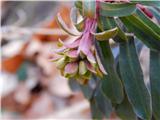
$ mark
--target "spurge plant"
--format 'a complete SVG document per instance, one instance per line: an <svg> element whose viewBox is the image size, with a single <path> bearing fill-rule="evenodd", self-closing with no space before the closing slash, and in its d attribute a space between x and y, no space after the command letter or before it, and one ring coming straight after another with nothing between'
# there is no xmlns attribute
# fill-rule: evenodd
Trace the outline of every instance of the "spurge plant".
<svg viewBox="0 0 160 120"><path fill-rule="evenodd" d="M153 119L158 120L160 119L160 25L160 2L158 1L112 0L99 0L95 1L76 1L75 6L71 11L71 18L73 27L69 28L64 22L59 14L57 14L57 21L63 30L75 38L74 40L64 44L63 40L59 40L58 46L59 48L54 53L53 61L54 61L64 77L68 78L71 89L76 91L78 87L90 103L91 110L93 119L97 119L110 118L113 113L118 117L125 120L133 120L140 119L149 120ZM149 61L149 82L145 82L142 68L139 59L140 54L143 47L147 47L149 49L150 53Z"/></svg>

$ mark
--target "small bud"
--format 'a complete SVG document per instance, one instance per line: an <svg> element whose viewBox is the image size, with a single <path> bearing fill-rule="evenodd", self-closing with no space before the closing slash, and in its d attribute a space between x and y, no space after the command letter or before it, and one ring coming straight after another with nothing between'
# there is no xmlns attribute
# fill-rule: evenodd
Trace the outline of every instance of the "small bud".
<svg viewBox="0 0 160 120"><path fill-rule="evenodd" d="M68 63L65 67L64 72L65 77L72 77L76 75L78 71L78 63L76 62L70 62L72 63Z"/></svg>
<svg viewBox="0 0 160 120"><path fill-rule="evenodd" d="M61 58L57 61L55 62L57 67L57 68L61 69L64 68L65 64L66 66L66 60L65 62L66 57L63 57Z"/></svg>
<svg viewBox="0 0 160 120"><path fill-rule="evenodd" d="M84 75L87 71L86 65L84 61L80 61L79 64L79 73L80 75Z"/></svg>

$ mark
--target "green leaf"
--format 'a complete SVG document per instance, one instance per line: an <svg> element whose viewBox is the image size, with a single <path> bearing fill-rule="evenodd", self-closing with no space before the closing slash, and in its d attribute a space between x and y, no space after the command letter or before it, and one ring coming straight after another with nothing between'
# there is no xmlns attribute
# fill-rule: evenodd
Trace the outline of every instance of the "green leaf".
<svg viewBox="0 0 160 120"><path fill-rule="evenodd" d="M105 69L108 74L109 75L104 75L104 77L102 79L102 88L101 86L102 91L104 94L105 95L114 103L121 103L123 99L123 87L120 79L116 71L115 62L114 64L114 59L109 43L109 41L99 41L101 42L96 42L97 44L97 51L100 57L101 62ZM113 28L114 23L110 22L109 20L107 21L106 17L102 17L102 21L103 29L106 30Z"/></svg>
<svg viewBox="0 0 160 120"><path fill-rule="evenodd" d="M117 16L119 17L126 16L130 15L135 12L136 8L136 3L112 3L104 2L100 2L100 9L99 11L100 15L108 17L113 17Z"/></svg>
<svg viewBox="0 0 160 120"><path fill-rule="evenodd" d="M62 29L67 33L73 36L77 36L81 34L77 33L74 31L68 28L68 27L62 19L62 16L61 18L60 13L58 13L56 18L57 22Z"/></svg>
<svg viewBox="0 0 160 120"><path fill-rule="evenodd" d="M90 105L92 117L92 119L97 120L101 120L103 118L103 114L102 113L98 108L96 104L95 99L91 99L93 100L90 100Z"/></svg>
<svg viewBox="0 0 160 120"><path fill-rule="evenodd" d="M152 99L152 103L153 115L156 120L159 120L160 118L160 52L150 51L150 83L151 91Z"/></svg>
<svg viewBox="0 0 160 120"><path fill-rule="evenodd" d="M101 30L102 31L112 29L116 27L117 27L116 22L115 22L113 17L106 17L102 16L100 17L101 21L100 21L103 27Z"/></svg>
<svg viewBox="0 0 160 120"><path fill-rule="evenodd" d="M156 24L148 17L140 10L137 9L136 13L141 20L147 25L155 32L159 35L160 35L160 26Z"/></svg>
<svg viewBox="0 0 160 120"><path fill-rule="evenodd" d="M97 40L98 40L102 41L107 40L114 37L118 32L118 28L116 26L115 28L108 30L98 33L91 33L94 35L96 39Z"/></svg>
<svg viewBox="0 0 160 120"><path fill-rule="evenodd" d="M121 104L118 104L116 107L116 112L119 117L123 120L136 120L136 116L133 110L131 105L128 100L127 96L126 95L125 97Z"/></svg>
<svg viewBox="0 0 160 120"><path fill-rule="evenodd" d="M74 25L78 31L81 31L79 32L83 31L84 27L84 24L85 18L83 19L79 22L78 21L78 13L79 13L77 9L78 8L73 7L71 10L70 15L71 20Z"/></svg>
<svg viewBox="0 0 160 120"><path fill-rule="evenodd" d="M101 90L99 88L96 92L95 96L95 100L96 104L100 111L104 114L106 118L109 118L111 114L113 111L111 102L108 98L103 95Z"/></svg>
<svg viewBox="0 0 160 120"><path fill-rule="evenodd" d="M79 11L81 15L83 15L82 12L82 1L75 1L75 5L76 7Z"/></svg>
<svg viewBox="0 0 160 120"><path fill-rule="evenodd" d="M160 7L160 1L158 0L131 0L132 3L137 3L148 6L153 6Z"/></svg>
<svg viewBox="0 0 160 120"><path fill-rule="evenodd" d="M105 21L101 23L103 27L104 26L106 28L108 29L106 30L111 29L112 29L116 27L118 28L118 32L114 39L114 40L118 41L122 41L123 42L125 40L127 40L127 38L125 34L121 28L121 27L117 25L116 20L113 19L115 18L109 17L101 17L101 19L100 17L101 21ZM103 28L100 29L103 31Z"/></svg>
<svg viewBox="0 0 160 120"><path fill-rule="evenodd" d="M155 30L154 30L149 26L142 21L144 20L141 20L138 16L134 14L134 15L129 16L125 17L120 17L121 21L123 22L130 32L133 32L137 37L139 39L146 45L150 48L153 49L160 51L160 35L155 32Z"/></svg>
<svg viewBox="0 0 160 120"><path fill-rule="evenodd" d="M92 98L93 94L93 87L92 89L90 83L83 85L79 84L79 83L76 79L72 78L74 79L69 79L68 81L70 89L75 92L78 91L80 91L81 90L85 98L89 100ZM93 83L94 79L93 77L92 79L88 80L91 82L92 81Z"/></svg>
<svg viewBox="0 0 160 120"><path fill-rule="evenodd" d="M146 87L143 79L143 75L141 67L139 61L134 43L134 39L133 37L129 37L127 42L120 43L120 47L119 64L120 72L125 88L126 93L131 104L133 108L133 109L137 116L143 119L150 120L151 116L151 98L147 88Z"/></svg>
<svg viewBox="0 0 160 120"><path fill-rule="evenodd" d="M69 79L68 82L69 87L72 91L77 92L75 91L80 91L80 87L78 82L74 79Z"/></svg>
<svg viewBox="0 0 160 120"><path fill-rule="evenodd" d="M82 89L83 94L86 99L90 99L91 98L93 93L93 89L87 84L88 85L80 85L81 91Z"/></svg>
<svg viewBox="0 0 160 120"><path fill-rule="evenodd" d="M121 103L123 99L123 87L120 79L116 71L115 65L114 62L113 53L112 55L111 49L109 43L109 41L104 41L106 42L99 42L100 47L98 48L102 51L101 52L100 58L102 63L108 74L109 75L104 75L104 77L102 79L102 90L105 95L114 103Z"/></svg>
<svg viewBox="0 0 160 120"><path fill-rule="evenodd" d="M80 9L82 9L82 1L76 1L75 4L76 7Z"/></svg>

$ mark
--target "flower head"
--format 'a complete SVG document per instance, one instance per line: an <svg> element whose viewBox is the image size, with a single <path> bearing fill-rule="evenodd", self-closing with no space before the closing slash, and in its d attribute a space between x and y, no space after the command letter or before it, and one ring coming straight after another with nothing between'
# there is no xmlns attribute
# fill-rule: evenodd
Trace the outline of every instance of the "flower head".
<svg viewBox="0 0 160 120"><path fill-rule="evenodd" d="M116 34L117 30L117 28L112 29L101 33L94 33L96 30L96 26L97 22L95 18L89 18L91 17L86 18L81 22L79 24L75 24L76 28L80 30L79 28L81 28L81 32L77 31L79 30L73 31L68 28L61 18L60 14L58 14L57 19L58 22L61 27L69 34L73 36L77 36L75 40L72 42L68 44L64 43L63 41L59 40L58 47L59 45L59 49L56 50L54 54L55 56L53 60L56 64L58 69L59 68L61 72L61 73L64 77L71 78L75 78L79 83L83 84L87 83L90 78L92 74L94 74L101 77L104 75L102 74L107 74L101 63L97 54L97 53L94 42L94 38L98 38L96 39L101 40L105 39L103 37L104 35L107 40L108 39Z"/></svg>

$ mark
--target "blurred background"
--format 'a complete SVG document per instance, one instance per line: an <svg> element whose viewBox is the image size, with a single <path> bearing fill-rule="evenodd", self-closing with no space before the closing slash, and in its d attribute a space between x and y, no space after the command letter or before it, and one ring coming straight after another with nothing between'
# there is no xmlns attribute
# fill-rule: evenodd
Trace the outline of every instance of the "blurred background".
<svg viewBox="0 0 160 120"><path fill-rule="evenodd" d="M55 18L57 12L60 12L65 22L70 26L70 21L69 17L70 9L74 4L73 2L39 2L33 1L27 2L17 1L1 1L1 30L2 34L1 39L1 68L0 77L1 109L1 119L5 120L19 119L44 118L65 119L69 118L74 119L89 119L91 115L90 114L89 104L82 94L82 93L77 90L72 92L68 84L68 80L61 76L59 72L56 68L53 62L49 61L56 46L57 41L59 37L60 38L65 41L71 38L61 30L57 24Z"/></svg>

